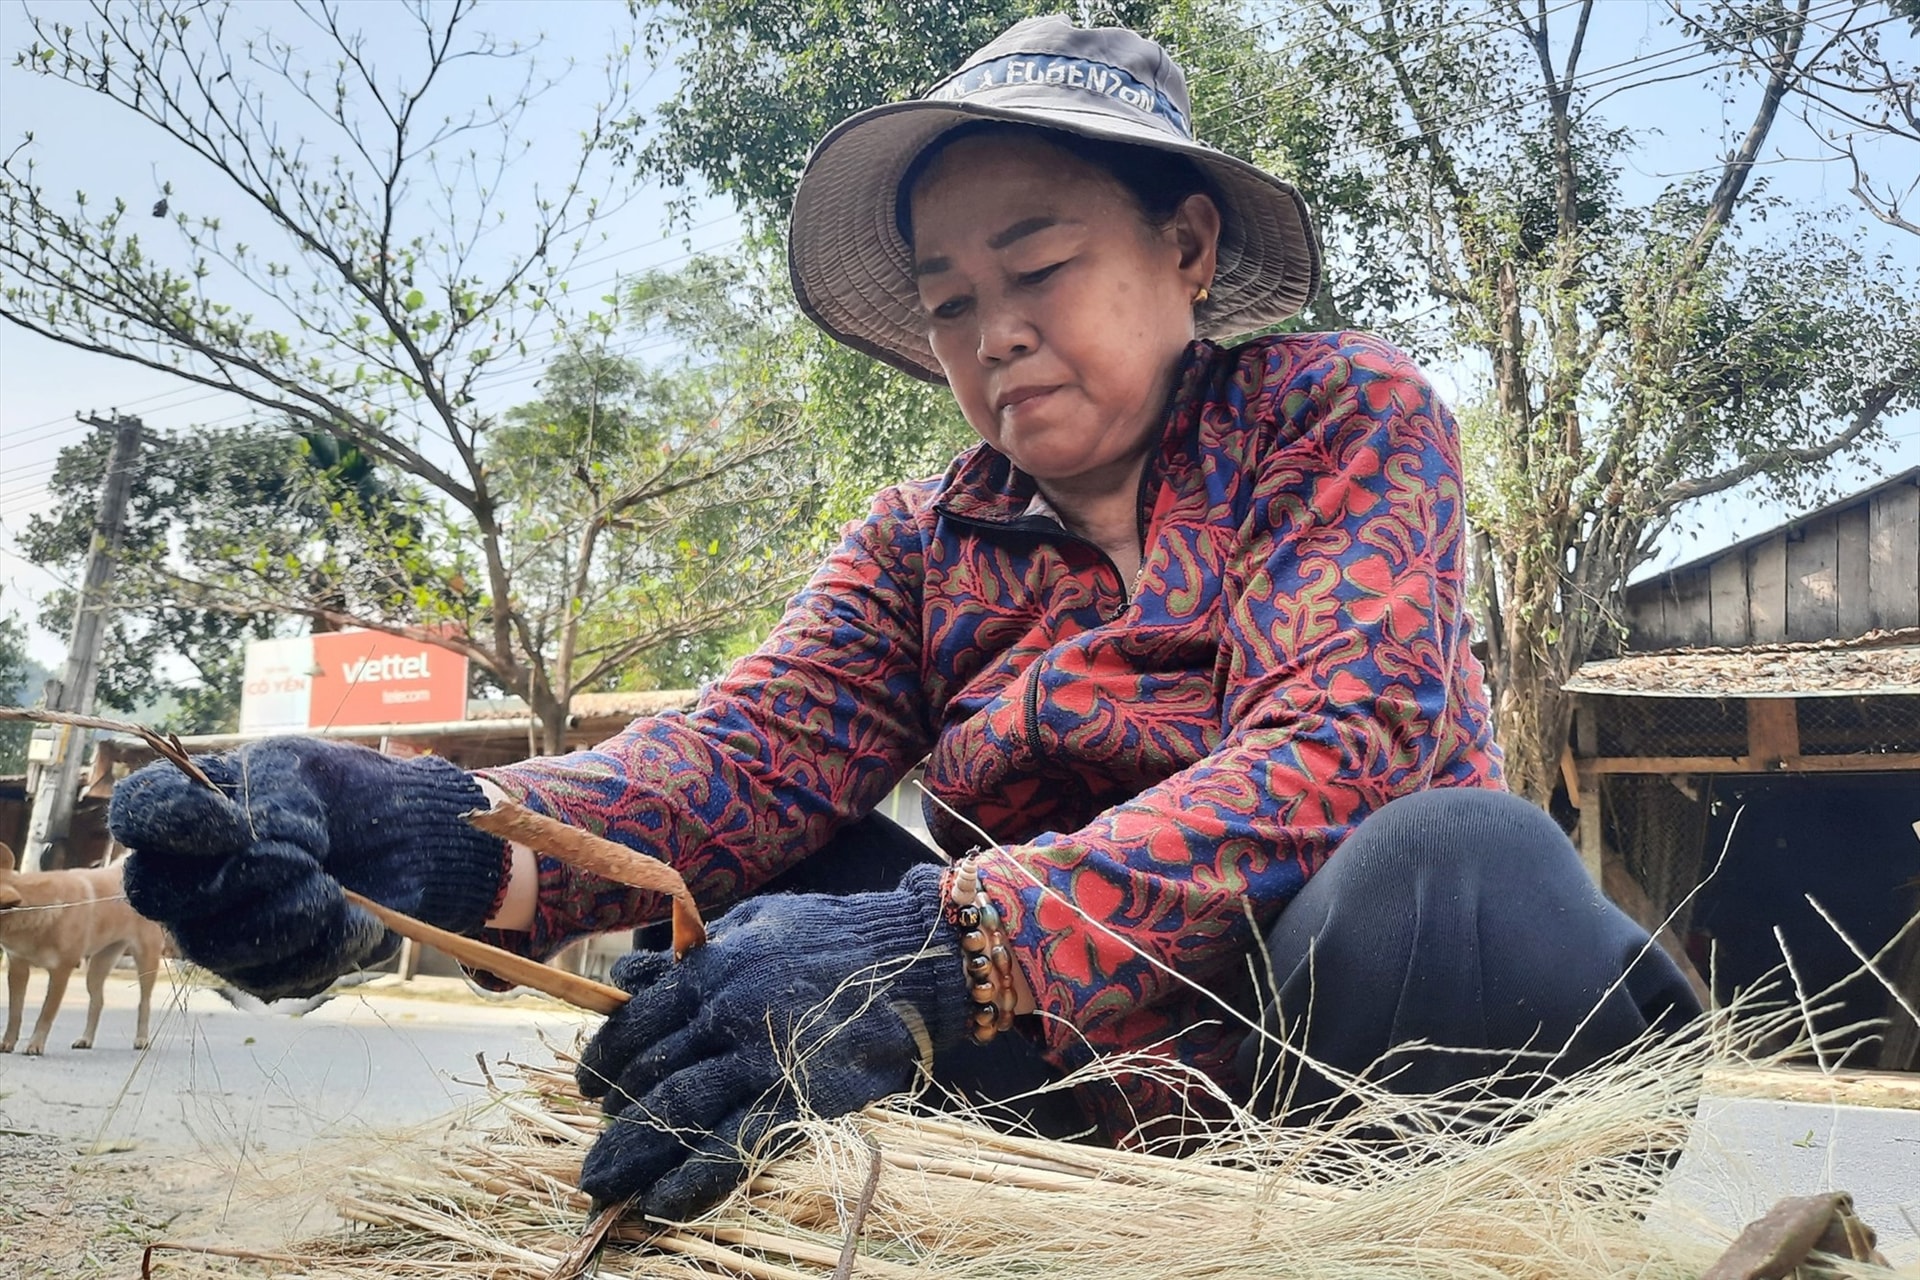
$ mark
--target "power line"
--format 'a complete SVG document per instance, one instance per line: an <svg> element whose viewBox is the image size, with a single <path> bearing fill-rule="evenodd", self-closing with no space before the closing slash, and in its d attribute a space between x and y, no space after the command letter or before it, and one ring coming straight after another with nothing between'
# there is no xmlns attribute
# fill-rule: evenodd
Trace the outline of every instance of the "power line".
<svg viewBox="0 0 1920 1280"><path fill-rule="evenodd" d="M736 219L741 215L736 211L732 211L679 231L672 232L641 243L572 264L574 268L596 265L670 241L690 237L698 232ZM181 389L171 388L127 403L124 408L151 406L149 412L168 411L231 393L217 390L201 392L171 404L151 405L154 400L181 394ZM717 253L740 243L743 237L734 236L702 249L688 251L642 266L640 272L659 270L703 253ZM37 433L46 429L65 425L65 430L59 434L72 434L86 425L62 416L16 430L25 433ZM584 293L616 283L623 278L620 272L582 285L580 291Z"/></svg>
<svg viewBox="0 0 1920 1280"><path fill-rule="evenodd" d="M646 245L629 247L595 258L583 260L579 265L596 265L680 236L690 236L698 231L742 216L735 211L718 216L685 231L660 237ZM548 362L537 357L489 370L476 378L474 385L501 386L524 381L511 376L532 365L544 369ZM1202 52L1214 51L1302 11L1296 7L1290 11L1278 12L1263 22L1196 47ZM686 260L694 255L719 253L742 242L745 236L735 236L702 249L689 251L649 265L643 270L659 270ZM162 407L170 410L236 393L222 390L209 390ZM53 467L30 465L13 471L0 469L0 480L21 478L27 475L50 474ZM1499 9L1497 1L1484 9L1451 22L1449 26L1466 26ZM581 292L588 292L618 282L622 277L617 273L582 286ZM211 426L226 422L243 420L254 411L244 411L200 425ZM529 333L523 341L536 341L552 334L551 324L547 329ZM61 424L66 419L54 419L27 430L36 430ZM1557 12L1582 0L1561 0L1551 12ZM669 341L644 344L640 351L673 344ZM163 392L148 400L175 393ZM70 434L76 429L69 426L63 434Z"/></svg>
<svg viewBox="0 0 1920 1280"><path fill-rule="evenodd" d="M40 486L22 482L51 476L59 467L57 458L0 470L0 483L12 483L16 486L0 495L0 508L9 500L31 492ZM475 380L476 384L486 383L493 389L536 381L545 374L550 362L530 358L510 366L484 374ZM610 343L604 348L609 355L629 359L678 345L680 341L676 336L647 334L625 344ZM220 416L196 421L195 427L204 431L272 417L273 410L260 406L252 406ZM238 395L234 390L210 391L182 404ZM298 434L292 428L286 434Z"/></svg>
<svg viewBox="0 0 1920 1280"><path fill-rule="evenodd" d="M1311 90L1318 82L1316 77L1304 71L1297 75L1268 86L1248 90L1253 105L1230 120L1228 129L1237 130L1259 115L1263 101L1269 105L1291 92ZM1490 34L1512 29L1513 24L1503 20L1482 22L1490 16L1503 12L1507 6L1496 0L1484 9L1437 24L1431 34L1437 35L1454 30L1482 27ZM1417 50L1402 64L1411 69L1416 69L1441 52L1437 46L1422 52ZM1586 0L1559 0L1542 15L1549 18ZM1308 42L1303 39L1292 47L1269 51L1281 57ZM1408 43L1404 37L1395 37L1396 50ZM1392 0L1381 0L1380 16L1384 17L1386 7ZM1309 28L1316 35L1318 28Z"/></svg>
<svg viewBox="0 0 1920 1280"><path fill-rule="evenodd" d="M0 480L12 480L16 486L0 493L0 511L12 511L15 515L32 514L55 504L55 497L39 479L53 475L59 465L57 459L16 469L12 473L0 472ZM646 335L626 345L610 344L606 349L609 355L629 359L677 345L680 340L673 336ZM249 422L258 422L272 412L257 406L195 423L199 430L216 430ZM528 367L536 362L530 361L514 367L521 371L518 376L502 382L496 380L496 386L535 381L546 372L546 364ZM298 434L297 429L268 423L267 430L292 436ZM21 506L22 500L37 493L40 499L29 506ZM238 393L221 391L200 398L207 399ZM438 433L433 433L436 442L446 439ZM705 368L711 365L689 365L688 368Z"/></svg>
<svg viewBox="0 0 1920 1280"><path fill-rule="evenodd" d="M1267 27L1304 13L1306 7L1298 5L1278 11L1263 21L1227 33L1191 48L1188 57L1211 53L1254 36ZM739 218L742 214L735 209L692 227L573 264L577 267L597 265L617 258ZM741 243L745 236L735 236L711 246L653 263L641 270L658 270L685 260L697 253L719 253ZM221 390L208 390L173 403L154 407L169 411L234 393ZM489 371L476 380L476 384L495 382L499 378L535 362L544 368L546 362L531 357L526 361ZM1484 9L1448 22L1447 26L1464 27L1500 10L1500 0L1495 0ZM620 273L581 286L584 293L620 281ZM65 418L56 418L24 429L32 433L68 422ZM130 403L130 407L144 405L178 392L168 390ZM1303 24L1300 35L1288 48L1297 48L1306 41L1311 31ZM1559 12L1583 0L1560 0L1548 13ZM527 341L537 340L550 334L552 329L527 334ZM242 419L245 413L202 425ZM30 468L25 471L51 471L51 467ZM0 468L0 480L9 477L9 471ZM77 429L70 426L62 434L71 434Z"/></svg>

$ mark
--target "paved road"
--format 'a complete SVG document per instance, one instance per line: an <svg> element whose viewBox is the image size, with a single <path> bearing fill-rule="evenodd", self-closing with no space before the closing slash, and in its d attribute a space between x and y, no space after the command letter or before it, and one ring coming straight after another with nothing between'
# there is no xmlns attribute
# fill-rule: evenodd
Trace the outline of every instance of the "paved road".
<svg viewBox="0 0 1920 1280"><path fill-rule="evenodd" d="M536 1037L541 1032L568 1044L583 1019L542 1001L518 1000L499 1005L355 989L299 1017L235 1009L212 990L162 986L155 996L152 1048L143 1053L131 1049L137 993L132 981L115 974L95 1050L67 1049L84 1024L85 994L70 987L44 1057L0 1056L0 1126L144 1152L203 1151L211 1156L286 1152L318 1139L384 1134L455 1111L479 1099L477 1052L496 1060L510 1052L543 1060ZM39 1010L40 974L29 992L29 1026Z"/></svg>
<svg viewBox="0 0 1920 1280"><path fill-rule="evenodd" d="M66 1049L84 1020L84 993L70 992L45 1058L0 1057L0 1127L51 1134L83 1147L94 1142L171 1162L178 1152L212 1168L233 1169L237 1158L298 1152L317 1140L380 1137L448 1115L478 1100L476 1052L495 1060L514 1052L542 1061L539 1033L568 1044L584 1019L545 1002L522 1000L503 1005L458 998L447 981L423 984L440 999L361 988L300 1017L236 1010L209 990L172 990L163 1009L156 1002L154 1046L143 1055L131 1050L134 988L116 975L95 1051ZM1738 1229L1783 1195L1847 1188L1897 1264L1920 1262L1920 1112L1710 1098L1670 1187L1664 1216L1677 1224ZM29 1008L37 1015L39 982L36 977Z"/></svg>

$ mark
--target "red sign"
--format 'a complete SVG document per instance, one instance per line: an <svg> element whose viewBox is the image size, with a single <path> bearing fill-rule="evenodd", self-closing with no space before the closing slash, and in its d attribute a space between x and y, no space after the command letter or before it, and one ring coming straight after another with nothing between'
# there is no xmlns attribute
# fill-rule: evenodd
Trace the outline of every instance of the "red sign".
<svg viewBox="0 0 1920 1280"><path fill-rule="evenodd" d="M465 657L434 645L373 631L347 631L312 635L314 667L308 716L309 727L350 726L461 721L466 717L468 665Z"/></svg>

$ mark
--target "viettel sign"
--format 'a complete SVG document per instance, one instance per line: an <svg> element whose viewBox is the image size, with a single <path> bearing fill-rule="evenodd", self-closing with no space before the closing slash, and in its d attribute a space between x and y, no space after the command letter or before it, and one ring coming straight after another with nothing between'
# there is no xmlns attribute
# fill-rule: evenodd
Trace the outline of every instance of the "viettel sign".
<svg viewBox="0 0 1920 1280"><path fill-rule="evenodd" d="M312 636L314 665L309 711L309 727L452 721L465 719L468 672L466 658L435 646L374 631L345 631Z"/></svg>
<svg viewBox="0 0 1920 1280"><path fill-rule="evenodd" d="M457 721L465 716L468 671L466 658L435 646L371 631L346 631L254 642L248 648L243 686L240 725L243 732L286 732L312 728Z"/></svg>

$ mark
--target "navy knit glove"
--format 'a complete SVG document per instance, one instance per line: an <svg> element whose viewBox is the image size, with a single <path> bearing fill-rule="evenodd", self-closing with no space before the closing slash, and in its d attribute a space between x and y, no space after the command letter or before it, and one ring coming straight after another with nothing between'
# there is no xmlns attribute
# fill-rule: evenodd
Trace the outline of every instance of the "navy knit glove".
<svg viewBox="0 0 1920 1280"><path fill-rule="evenodd" d="M505 865L505 842L471 827L461 815L489 804L477 784L466 772L438 757L394 759L357 745L286 736L198 761L222 794L209 792L166 761L146 766L117 785L112 796L108 821L114 837L133 851L124 870L127 898L137 911L169 928L185 956L262 999L314 995L343 973L390 956L399 942L377 921L343 897L341 885L409 915L460 933L478 930L495 900Z"/></svg>
<svg viewBox="0 0 1920 1280"><path fill-rule="evenodd" d="M940 918L939 868L910 870L896 891L853 895L785 894L749 899L716 922L708 944L677 963L665 952L632 952L615 964L611 978L634 996L589 1043L576 1073L583 1094L601 1099L611 1120L585 1159L579 1184L603 1205L640 1193L644 1213L680 1221L713 1206L741 1181L749 1159L776 1130L806 1115L834 1118L911 1087L927 1055L953 1047L967 1033L969 1002L953 932Z"/></svg>

